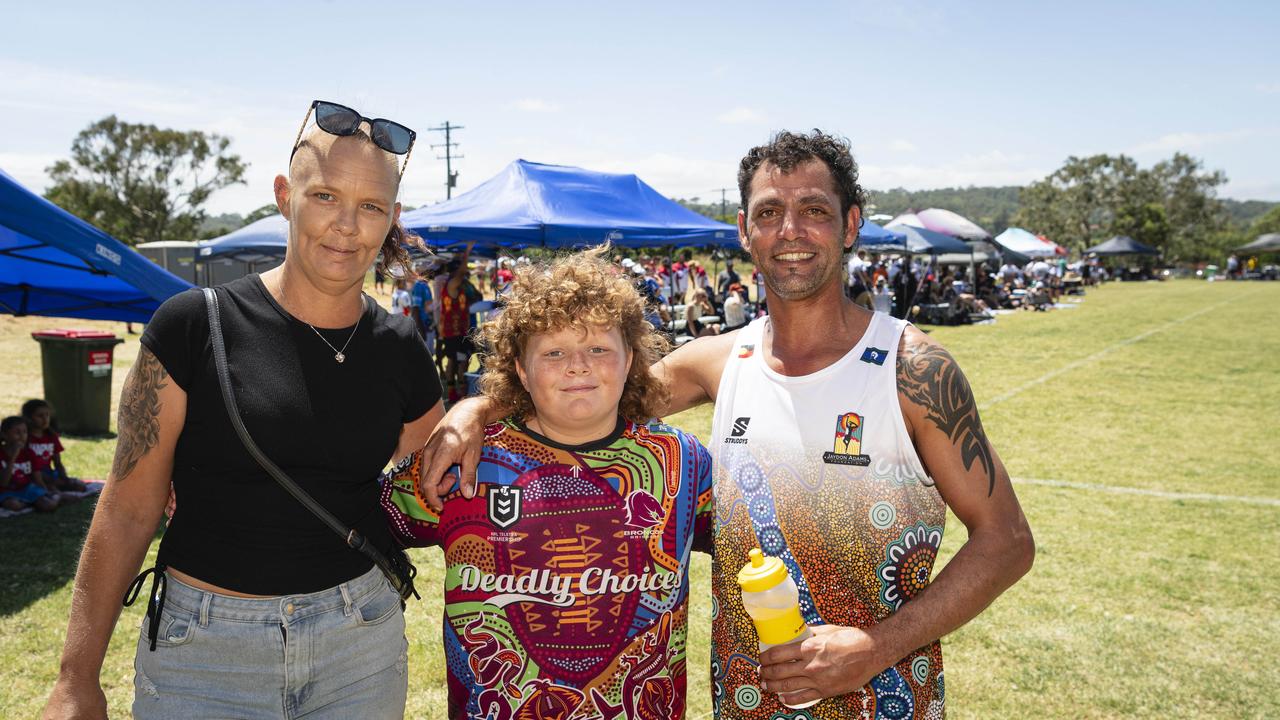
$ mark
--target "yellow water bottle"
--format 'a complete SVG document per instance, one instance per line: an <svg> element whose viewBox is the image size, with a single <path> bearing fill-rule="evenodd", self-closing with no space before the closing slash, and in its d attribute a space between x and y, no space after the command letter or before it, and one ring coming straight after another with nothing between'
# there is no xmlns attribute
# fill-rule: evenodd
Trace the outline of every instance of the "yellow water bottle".
<svg viewBox="0 0 1280 720"><path fill-rule="evenodd" d="M802 642L813 634L803 618L798 604L799 592L783 563L778 557L765 557L759 548L749 551L749 562L739 571L737 579L742 591L742 602L757 631L760 652L778 645ZM801 705L789 706L798 709L809 707L819 702L815 700Z"/></svg>

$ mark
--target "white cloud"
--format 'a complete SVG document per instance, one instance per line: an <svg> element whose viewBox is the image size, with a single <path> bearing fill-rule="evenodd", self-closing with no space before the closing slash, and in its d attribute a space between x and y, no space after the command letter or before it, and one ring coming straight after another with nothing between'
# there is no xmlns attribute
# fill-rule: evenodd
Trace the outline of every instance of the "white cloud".
<svg viewBox="0 0 1280 720"><path fill-rule="evenodd" d="M1280 128L1244 128L1218 132L1181 132L1165 134L1153 140L1136 145L1128 151L1134 154L1161 153L1196 150L1201 148L1263 138L1280 137Z"/></svg>
<svg viewBox="0 0 1280 720"><path fill-rule="evenodd" d="M716 119L720 122L726 124L738 124L759 123L765 120L764 116L757 111L746 107L737 107L719 115Z"/></svg>
<svg viewBox="0 0 1280 720"><path fill-rule="evenodd" d="M1260 93L1266 95L1280 94L1280 83L1258 83L1254 88Z"/></svg>
<svg viewBox="0 0 1280 720"><path fill-rule="evenodd" d="M539 113L552 113L557 112L561 109L559 105L537 98L527 98L516 101L511 105L514 109L526 112Z"/></svg>
<svg viewBox="0 0 1280 720"><path fill-rule="evenodd" d="M64 156L51 154L2 152L0 156L0 169L11 176L26 188L38 194L42 194L49 185L49 179L44 170Z"/></svg>
<svg viewBox="0 0 1280 720"><path fill-rule="evenodd" d="M916 152L918 148L912 143L904 139L896 139L889 142L888 149L899 152Z"/></svg>
<svg viewBox="0 0 1280 720"><path fill-rule="evenodd" d="M89 110L102 115L102 108L112 108L119 114L139 113L148 115L181 116L189 117L198 114L196 95L190 91L104 76L73 72L7 59L0 59L0 105L27 110Z"/></svg>
<svg viewBox="0 0 1280 720"><path fill-rule="evenodd" d="M1238 181L1233 179L1228 182L1219 193L1220 196L1240 200L1251 200L1280 201L1280 182L1273 179L1251 179Z"/></svg>
<svg viewBox="0 0 1280 720"><path fill-rule="evenodd" d="M946 33L950 23L946 13L934 4L926 1L902 0L895 2L881 2L870 0L858 0L847 5L848 21L853 28L864 31L869 29L916 36L937 37Z"/></svg>
<svg viewBox="0 0 1280 720"><path fill-rule="evenodd" d="M626 160L609 159L601 158L587 166L604 172L633 173L667 197L700 197L705 201L713 195L719 199L718 187L733 184L736 170L734 163L660 152ZM736 203L737 189L730 186L728 193L728 201L731 205Z"/></svg>
<svg viewBox="0 0 1280 720"><path fill-rule="evenodd" d="M983 154L962 156L954 161L928 165L922 164L880 164L872 162L860 163L860 181L869 188L885 190L900 187L912 190L952 187L1024 185L1044 177L1049 171L1030 165L1026 157L1021 155L1009 155L997 149Z"/></svg>

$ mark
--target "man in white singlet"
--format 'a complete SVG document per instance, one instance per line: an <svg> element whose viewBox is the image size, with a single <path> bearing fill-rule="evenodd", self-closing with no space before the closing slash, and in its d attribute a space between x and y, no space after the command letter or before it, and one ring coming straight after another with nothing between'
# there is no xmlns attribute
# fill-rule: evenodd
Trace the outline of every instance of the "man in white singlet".
<svg viewBox="0 0 1280 720"><path fill-rule="evenodd" d="M693 340L653 367L671 386L667 415L710 401L716 404L711 442L715 479L712 668L717 718L940 718L946 714L940 638L972 619L1031 568L1035 544L1002 462L986 438L967 379L946 349L911 325L857 306L845 296L842 280L843 258L856 244L864 198L848 143L817 131L807 135L784 132L746 154L739 168L739 239L766 280L770 313L737 331ZM744 611L734 577L753 546L782 559L800 590L801 610L815 637L759 653L755 631ZM441 477L441 492L454 482L443 473L455 461L463 466L462 486L473 485L482 425L502 411L472 400L455 407L427 446L432 458L424 477ZM948 507L967 526L968 540L935 579L932 575ZM787 708L816 700L823 701L802 711Z"/></svg>

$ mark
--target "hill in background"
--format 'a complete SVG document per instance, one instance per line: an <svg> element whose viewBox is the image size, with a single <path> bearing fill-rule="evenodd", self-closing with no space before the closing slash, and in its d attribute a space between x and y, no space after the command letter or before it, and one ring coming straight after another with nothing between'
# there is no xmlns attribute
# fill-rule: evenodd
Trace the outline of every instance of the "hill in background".
<svg viewBox="0 0 1280 720"><path fill-rule="evenodd" d="M868 190L867 216L878 214L896 216L907 211L934 208L948 209L970 219L994 235L1006 230L1019 207L1020 186L948 188L913 191L900 188L885 191ZM1242 201L1222 198L1232 224L1242 230L1248 228L1253 221L1280 203L1255 200ZM723 207L727 211L723 216L721 203L698 197L675 200L700 214L734 224L738 206L737 200L729 200Z"/></svg>
<svg viewBox="0 0 1280 720"><path fill-rule="evenodd" d="M884 214L895 216L909 210L932 208L948 209L972 220L994 235L1006 230L1019 205L1020 186L949 188L914 191L898 188L886 191L870 190L867 215ZM200 228L200 238L217 237L274 212L275 205L267 205L245 216L232 212L206 218ZM728 198L723 205L716 199L694 197L686 199L675 198L676 202L702 215L733 224L738 210L736 197ZM1222 199L1233 224L1242 229L1246 228L1257 218L1280 203L1254 200L1242 201L1231 199Z"/></svg>

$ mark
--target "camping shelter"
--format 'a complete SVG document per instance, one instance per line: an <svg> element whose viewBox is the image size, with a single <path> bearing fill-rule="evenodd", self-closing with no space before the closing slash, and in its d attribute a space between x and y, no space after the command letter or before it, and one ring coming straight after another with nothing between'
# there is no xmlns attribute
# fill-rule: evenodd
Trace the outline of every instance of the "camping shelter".
<svg viewBox="0 0 1280 720"><path fill-rule="evenodd" d="M1237 248L1237 252L1251 253L1274 252L1280 251L1280 233L1270 233L1261 235L1251 242Z"/></svg>
<svg viewBox="0 0 1280 720"><path fill-rule="evenodd" d="M734 246L738 243L737 228L700 215L661 195L633 174L615 174L516 160L486 182L452 200L401 214L403 226L421 236L433 249L449 248L474 241L477 247L522 248L528 247L567 248L597 245L607 241L621 247L670 246Z"/></svg>
<svg viewBox="0 0 1280 720"><path fill-rule="evenodd" d="M1056 256L1056 246L1046 242L1030 232L1021 228L1010 227L993 239L994 243L1004 250L1024 258L1044 258Z"/></svg>
<svg viewBox="0 0 1280 720"><path fill-rule="evenodd" d="M884 225L887 229L905 225L918 228L924 228L925 226L916 213L912 212L905 212L895 217Z"/></svg>
<svg viewBox="0 0 1280 720"><path fill-rule="evenodd" d="M964 217L951 211L943 209L932 208L917 212L916 216L925 228L968 241L989 240L992 236L986 230Z"/></svg>
<svg viewBox="0 0 1280 720"><path fill-rule="evenodd" d="M864 219L858 233L857 249L867 249L877 251L891 251L895 249L904 249L906 245L906 237L902 233L882 227L873 221Z"/></svg>
<svg viewBox="0 0 1280 720"><path fill-rule="evenodd" d="M225 283L254 272L264 272L282 263L287 249L289 225L286 219L279 213L248 224L228 234L199 243L196 254L197 276L202 284L209 286Z"/></svg>
<svg viewBox="0 0 1280 720"><path fill-rule="evenodd" d="M150 261L110 235L71 214L25 188L0 169L0 312L18 315L33 315L146 323L162 301L192 286Z"/></svg>
<svg viewBox="0 0 1280 720"><path fill-rule="evenodd" d="M219 237L201 242L197 254L202 261L218 258L229 258L253 263L268 258L283 258L286 252L288 236L288 222L282 215L276 214L261 219Z"/></svg>
<svg viewBox="0 0 1280 720"><path fill-rule="evenodd" d="M1086 249L1083 253L1104 256L1132 255L1139 254L1156 255L1160 252L1152 247L1139 242L1127 236L1116 236L1098 245Z"/></svg>
<svg viewBox="0 0 1280 720"><path fill-rule="evenodd" d="M951 236L920 227L915 227L905 224L895 224L896 222L889 224L886 228L905 236L907 251L913 254L930 254L937 255L947 253L962 253L968 258L971 248L963 241Z"/></svg>

